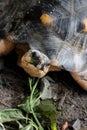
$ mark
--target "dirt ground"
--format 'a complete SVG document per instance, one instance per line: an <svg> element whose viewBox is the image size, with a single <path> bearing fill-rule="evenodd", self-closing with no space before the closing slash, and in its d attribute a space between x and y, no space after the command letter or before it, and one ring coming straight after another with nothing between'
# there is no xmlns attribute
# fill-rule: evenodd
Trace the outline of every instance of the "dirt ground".
<svg viewBox="0 0 87 130"><path fill-rule="evenodd" d="M58 84L58 97L56 101L54 101L55 104L59 114L58 117L58 126L60 126L66 121L68 121L69 125L72 126L74 122L78 119L80 120L81 127L86 127L87 125L87 92L86 92L80 88L80 86L71 78L69 74L63 71L64 72L53 72L48 75L53 75L51 76ZM5 68L1 71L0 72L0 110L2 109L15 107L20 103L22 95L27 94L27 87L26 87L28 76L22 69L16 66L16 62L17 58L15 58L15 52L12 52L12 53L5 57L4 56L5 62Z"/></svg>

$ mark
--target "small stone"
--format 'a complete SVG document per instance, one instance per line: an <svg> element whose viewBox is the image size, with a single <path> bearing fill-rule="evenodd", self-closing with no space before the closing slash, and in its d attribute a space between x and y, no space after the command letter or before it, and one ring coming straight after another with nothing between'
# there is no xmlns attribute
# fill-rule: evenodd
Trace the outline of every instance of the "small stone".
<svg viewBox="0 0 87 130"><path fill-rule="evenodd" d="M81 123L79 119L77 119L74 123L72 127L73 127L73 130L81 130Z"/></svg>
<svg viewBox="0 0 87 130"><path fill-rule="evenodd" d="M47 76L41 79L41 98L42 100L49 99L57 100L58 90L58 83L54 83L56 82L54 81L49 77Z"/></svg>
<svg viewBox="0 0 87 130"><path fill-rule="evenodd" d="M41 84L41 99L44 99L42 100L47 99L51 99L52 97L52 92L50 88L50 82L44 77L43 79L42 77Z"/></svg>

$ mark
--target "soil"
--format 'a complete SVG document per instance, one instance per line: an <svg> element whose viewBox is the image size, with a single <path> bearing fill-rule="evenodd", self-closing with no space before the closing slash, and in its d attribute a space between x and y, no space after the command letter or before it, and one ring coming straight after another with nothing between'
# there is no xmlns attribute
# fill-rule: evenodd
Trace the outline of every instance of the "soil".
<svg viewBox="0 0 87 130"><path fill-rule="evenodd" d="M58 84L58 97L56 101L54 99L54 104L55 104L59 114L58 117L58 126L61 127L66 121L68 122L70 126L72 126L74 122L78 119L80 120L81 126L82 127L86 127L87 125L87 92L81 89L81 88L71 77L68 72L63 71L61 72L52 72L48 74L50 76L51 74L51 78L53 78ZM17 59L15 52L13 52L6 56L4 57L5 65L4 69L0 71L0 110L7 108L10 108L15 107L21 102L21 98L24 94L27 95L27 80L29 76L20 68L16 65Z"/></svg>

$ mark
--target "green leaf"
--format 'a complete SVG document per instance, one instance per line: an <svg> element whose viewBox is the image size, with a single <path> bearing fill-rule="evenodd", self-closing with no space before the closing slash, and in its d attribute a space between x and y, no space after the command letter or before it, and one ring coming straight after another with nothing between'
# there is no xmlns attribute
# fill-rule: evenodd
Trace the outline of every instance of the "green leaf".
<svg viewBox="0 0 87 130"><path fill-rule="evenodd" d="M35 77L33 81L33 79L29 79L30 93L31 91L30 96L28 96L22 104L21 104L17 106L26 112L26 114L32 113L32 115L35 120L38 127L38 130L43 130L43 129L37 117L35 112L34 111L34 110L36 107L37 106L40 104L40 96L38 90L36 88L39 80L38 80L35 82L34 83Z"/></svg>
<svg viewBox="0 0 87 130"><path fill-rule="evenodd" d="M25 119L25 118L22 113L19 109L8 109L0 111L0 122L5 123L6 122L15 121L23 119Z"/></svg>
<svg viewBox="0 0 87 130"><path fill-rule="evenodd" d="M38 130L38 126L34 123L36 122L34 122L30 119L29 123L21 128L20 130Z"/></svg>
<svg viewBox="0 0 87 130"><path fill-rule="evenodd" d="M34 64L36 61L32 58L29 62L29 63Z"/></svg>
<svg viewBox="0 0 87 130"><path fill-rule="evenodd" d="M5 129L4 125L0 122L0 130L5 130Z"/></svg>
<svg viewBox="0 0 87 130"><path fill-rule="evenodd" d="M38 98L34 98L34 96L32 100L31 101L30 96L28 96L24 102L22 104L18 105L19 108L23 110L27 113L29 113L27 114L31 113L31 107L33 109L37 106L39 105L40 101Z"/></svg>
<svg viewBox="0 0 87 130"><path fill-rule="evenodd" d="M30 113L31 112L30 107L30 97L29 96L25 99L24 99L23 103L19 105L18 106L18 107L28 113Z"/></svg>
<svg viewBox="0 0 87 130"><path fill-rule="evenodd" d="M18 121L16 121L19 126L19 129L23 128L23 125Z"/></svg>
<svg viewBox="0 0 87 130"><path fill-rule="evenodd" d="M29 125L27 125L24 127L19 130L34 130L33 127L33 125L32 127L29 123Z"/></svg>
<svg viewBox="0 0 87 130"><path fill-rule="evenodd" d="M44 117L45 117L49 120L50 126L52 130L57 130L56 126L56 122L58 115L56 108L52 103L52 102L48 100L43 100L45 101L41 101L40 106L39 104L38 109Z"/></svg>
<svg viewBox="0 0 87 130"><path fill-rule="evenodd" d="M36 82L34 77L33 79L29 79L30 92L31 90L30 96L29 96L24 99L23 98L23 103L19 105L18 106L18 107L25 111L25 112L29 114L30 112L31 114L32 109L34 109L38 104L39 106L40 100L40 96L38 90L36 88L38 83L38 79Z"/></svg>

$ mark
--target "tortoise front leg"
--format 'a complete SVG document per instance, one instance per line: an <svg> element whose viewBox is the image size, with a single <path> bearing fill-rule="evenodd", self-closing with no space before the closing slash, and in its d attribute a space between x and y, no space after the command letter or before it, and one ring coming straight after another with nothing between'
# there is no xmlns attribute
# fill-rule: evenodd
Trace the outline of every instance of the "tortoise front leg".
<svg viewBox="0 0 87 130"><path fill-rule="evenodd" d="M15 48L15 44L14 44L12 39L10 37L6 37L8 38L2 39L0 41L0 56L6 55L7 54Z"/></svg>
<svg viewBox="0 0 87 130"><path fill-rule="evenodd" d="M18 61L18 65L24 69L27 73L34 77L36 77L40 78L44 76L44 74L45 76L48 71L49 71L50 65L50 61L48 57L39 51L37 50L29 50L29 51L25 53L26 54L22 56Z"/></svg>
<svg viewBox="0 0 87 130"><path fill-rule="evenodd" d="M70 73L73 78L83 89L87 91L87 77L85 78L84 76L80 76L73 72Z"/></svg>
<svg viewBox="0 0 87 130"><path fill-rule="evenodd" d="M15 44L13 43L13 39L12 41L10 37L3 39L0 40L0 69L1 71L4 67L4 61L3 56L7 54L15 48Z"/></svg>

